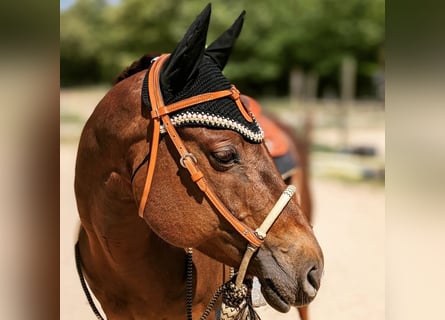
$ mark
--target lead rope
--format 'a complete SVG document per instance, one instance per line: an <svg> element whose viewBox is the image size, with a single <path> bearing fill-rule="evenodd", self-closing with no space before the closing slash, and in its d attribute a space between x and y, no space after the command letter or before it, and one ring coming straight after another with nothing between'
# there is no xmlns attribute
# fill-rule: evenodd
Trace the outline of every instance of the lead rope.
<svg viewBox="0 0 445 320"><path fill-rule="evenodd" d="M93 300L90 292L88 288L82 271L81 262L80 252L79 247L79 243L77 242L75 246L75 259L77 272L79 276L82 288L85 294L89 304L97 319L100 320L105 320L101 315L95 304Z"/></svg>
<svg viewBox="0 0 445 320"><path fill-rule="evenodd" d="M235 273L233 268L230 268L230 272L231 280L223 284L217 289L213 295L200 319L201 320L207 320L217 301L222 294L223 306L218 319L223 320L262 320L253 309L251 302L250 291L248 287L244 284L240 287L236 285L233 281ZM186 253L186 302L187 320L192 320L193 284L193 262L192 258L193 252L193 248L187 248Z"/></svg>
<svg viewBox="0 0 445 320"><path fill-rule="evenodd" d="M192 248L187 248L186 255L186 304L187 320L192 320L192 313L193 293L193 262L192 258L193 250Z"/></svg>
<svg viewBox="0 0 445 320"><path fill-rule="evenodd" d="M186 304L187 320L193 320L192 317L193 289L193 257L192 259L193 252L193 248L187 248L186 251ZM206 320L222 292L224 284L217 289L212 298L209 302L203 314L199 320Z"/></svg>

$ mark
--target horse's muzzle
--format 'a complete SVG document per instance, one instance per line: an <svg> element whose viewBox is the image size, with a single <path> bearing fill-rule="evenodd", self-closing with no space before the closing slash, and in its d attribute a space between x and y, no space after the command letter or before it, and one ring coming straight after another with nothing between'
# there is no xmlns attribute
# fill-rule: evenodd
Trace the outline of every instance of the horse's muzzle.
<svg viewBox="0 0 445 320"><path fill-rule="evenodd" d="M253 261L252 270L260 280L261 286L261 290L268 304L280 312L288 312L291 306L301 306L306 305L312 301L317 294L320 287L321 279L323 272L323 255L315 239L312 240L315 241L314 246L310 249L299 246L290 246L288 252L280 252L280 250L270 250L266 247L259 250Z"/></svg>

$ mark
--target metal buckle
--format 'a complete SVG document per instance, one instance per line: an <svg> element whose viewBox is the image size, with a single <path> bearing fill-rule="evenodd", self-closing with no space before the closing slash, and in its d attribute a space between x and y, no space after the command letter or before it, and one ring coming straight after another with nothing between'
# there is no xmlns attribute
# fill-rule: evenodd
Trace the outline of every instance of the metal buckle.
<svg viewBox="0 0 445 320"><path fill-rule="evenodd" d="M197 163L197 159L196 158L192 153L187 153L183 155L180 159L181 160L179 160L182 167L187 168L184 161L185 161L186 158L189 158L193 160L195 164Z"/></svg>

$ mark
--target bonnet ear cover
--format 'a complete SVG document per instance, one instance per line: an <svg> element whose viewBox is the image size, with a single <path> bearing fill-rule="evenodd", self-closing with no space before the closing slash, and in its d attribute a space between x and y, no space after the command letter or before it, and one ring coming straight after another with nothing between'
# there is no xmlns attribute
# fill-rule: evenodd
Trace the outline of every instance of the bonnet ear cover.
<svg viewBox="0 0 445 320"><path fill-rule="evenodd" d="M206 93L231 90L232 85L222 73L222 69L226 64L235 41L241 30L245 12L243 12L230 28L219 37L209 48L207 53L205 49L206 38L210 20L211 7L210 3L196 18L162 68L160 76L161 93L166 106L179 101ZM251 117L247 117L239 108L233 97L227 96L213 100L204 100L188 107L171 113L170 118L171 122L176 128L183 127L197 126L218 129L228 129L237 132L250 142L259 143L263 142L264 135L257 122ZM143 88L142 92L144 101L144 94L147 90Z"/></svg>
<svg viewBox="0 0 445 320"><path fill-rule="evenodd" d="M240 33L243 26L244 18L246 12L244 10L241 14L235 21L232 26L223 33L211 44L206 48L205 54L211 57L215 62L219 66L220 70L223 70L229 58L232 51L234 45Z"/></svg>
<svg viewBox="0 0 445 320"><path fill-rule="evenodd" d="M181 90L189 80L195 76L202 59L204 52L211 11L210 2L197 17L187 31L183 38L176 47L163 67L160 78L161 84L164 90L176 92Z"/></svg>

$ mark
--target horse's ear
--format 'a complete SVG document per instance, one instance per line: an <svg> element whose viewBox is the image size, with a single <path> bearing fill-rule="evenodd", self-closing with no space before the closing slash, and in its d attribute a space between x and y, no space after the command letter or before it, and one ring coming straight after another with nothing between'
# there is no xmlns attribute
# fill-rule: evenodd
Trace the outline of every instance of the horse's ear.
<svg viewBox="0 0 445 320"><path fill-rule="evenodd" d="M180 91L190 79L195 76L196 72L201 61L205 50L205 46L211 11L211 5L210 2L196 18L182 39L174 50L163 68L160 81L164 88L171 91Z"/></svg>
<svg viewBox="0 0 445 320"><path fill-rule="evenodd" d="M207 48L205 53L213 59L217 64L221 70L223 70L230 56L231 52L236 40L240 34L244 20L245 13L244 9L241 14L235 21L232 26L223 33L211 44Z"/></svg>

